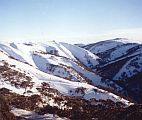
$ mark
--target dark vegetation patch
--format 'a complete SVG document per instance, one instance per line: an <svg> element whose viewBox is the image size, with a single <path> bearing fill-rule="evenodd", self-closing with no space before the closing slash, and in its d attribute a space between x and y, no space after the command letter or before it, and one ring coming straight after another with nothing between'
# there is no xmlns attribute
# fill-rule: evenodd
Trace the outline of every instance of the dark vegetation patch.
<svg viewBox="0 0 142 120"><path fill-rule="evenodd" d="M17 66L13 65L9 65L6 61L0 61L4 64L2 65L0 65L0 72L1 74L0 75L2 84L3 82L7 82L11 85L16 87L17 88L24 88L26 92L27 87L28 88L30 88L30 90L33 86L34 82L32 82L32 78L30 76L26 75L27 74L23 72L23 73L17 70L12 69L14 68ZM11 68L12 66L13 68Z"/></svg>
<svg viewBox="0 0 142 120"><path fill-rule="evenodd" d="M8 89L4 88L0 89L0 95L4 96L4 97L8 104L9 105L14 107L37 112L39 114L43 115L48 113L52 114L56 114L61 117L66 117L73 120L89 120L93 119L102 120L140 120L142 119L142 105L135 105L128 107L124 107L124 105L123 104L118 102L116 103L110 100L105 101L103 100L98 101L95 99L91 99L91 101L89 101L85 100L80 97L71 97L65 96L59 97L55 97L55 103L59 103L59 105L61 101L66 101L65 104L67 107L63 109L61 109L55 106L51 106L48 104L44 105L42 108L38 106L39 103L43 103L41 96L37 95L33 95L29 96L20 95L13 93L11 93ZM47 86L44 82L43 85L43 86ZM17 118L20 120L20 117Z"/></svg>
<svg viewBox="0 0 142 120"><path fill-rule="evenodd" d="M9 104L8 106L7 102L2 94L0 94L0 120L16 120L16 118L10 111Z"/></svg>

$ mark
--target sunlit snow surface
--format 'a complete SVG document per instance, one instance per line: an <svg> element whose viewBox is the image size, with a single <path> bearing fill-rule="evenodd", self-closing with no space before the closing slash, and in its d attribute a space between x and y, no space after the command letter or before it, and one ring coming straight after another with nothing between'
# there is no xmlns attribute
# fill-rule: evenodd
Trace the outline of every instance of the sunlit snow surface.
<svg viewBox="0 0 142 120"><path fill-rule="evenodd" d="M34 112L21 109L16 108L12 108L11 112L16 116L18 117L19 115L19 117L28 119L33 120L70 120L66 118L60 118L59 116L51 114L48 114L40 115Z"/></svg>
<svg viewBox="0 0 142 120"><path fill-rule="evenodd" d="M77 61L77 58L78 59L87 66L88 66L86 59L87 59L91 62L93 66L97 65L99 57L98 57L90 52L81 48L77 47L76 46L64 43L57 43L53 41L45 44L40 43L38 44L29 43L31 44L14 43L8 44L10 43L1 43L0 46L0 57L0 61L4 60L5 61L9 63L11 65L16 65L16 68L13 68L19 71L25 71L26 74L32 77L32 82L34 82L35 83L32 89L33 94L39 94L39 92L35 89L43 82L47 82L52 88L56 89L62 93L63 94L69 96L80 96L80 94L74 93L73 95L69 92L70 90L74 91L76 88L81 87L86 88L85 93L84 97L83 95L82 97L88 100L92 99L90 98L94 98L97 100L105 100L109 99L115 102L119 102L120 101L127 105L130 105L129 101L126 100L106 91L93 86L86 83L80 82L70 81L66 79L49 74L46 71L45 65L48 63L56 64L60 63L65 64L69 66L74 66L74 69L80 71L85 74L85 76L89 78L93 78L94 83L97 85L102 84L100 80L101 78L98 76L90 72L83 69L84 68L78 67L75 62L74 64L72 61ZM53 56L55 60L49 58L48 54L46 55L42 54L41 53L39 59L36 55L36 58L34 53L39 54L38 52L51 52L51 48L53 50L57 50L58 52L58 57ZM24 93L24 89L19 89L12 86L8 83L4 82L6 83L0 83L1 87L5 87L19 94L23 94ZM65 58L68 58L67 61L60 58L61 56ZM11 56L15 58L13 59L9 58L8 56ZM69 62L71 58L72 62ZM29 64L25 64L25 62L27 63Z"/></svg>

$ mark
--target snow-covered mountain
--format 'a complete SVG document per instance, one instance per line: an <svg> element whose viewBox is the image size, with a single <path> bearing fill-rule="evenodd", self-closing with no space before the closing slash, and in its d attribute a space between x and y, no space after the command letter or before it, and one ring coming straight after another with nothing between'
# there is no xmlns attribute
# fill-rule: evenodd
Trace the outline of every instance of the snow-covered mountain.
<svg viewBox="0 0 142 120"><path fill-rule="evenodd" d="M80 97L80 94L75 94L74 92L70 93L69 91L75 88L82 87L86 88L84 98L88 99L93 98L95 97L95 93L93 89L98 89L99 91L103 91L93 86L93 83L97 85L101 85L101 77L97 75L93 72L89 70L89 68L94 67L99 64L98 59L100 59L99 57L84 49L77 47L76 46L64 43L57 43L55 41L45 44L40 43L38 44L28 43L21 44L23 43L1 43L0 46L1 77L3 82L2 85L4 84L10 88L8 89L15 90L15 92L23 94L24 93L24 89L19 89L20 91L9 84L6 83L7 79L9 79L9 82L13 82L8 78L7 77L18 77L19 74L23 74L23 76L21 75L21 79L17 81L22 83L22 82L27 80L26 78L30 79L35 87L40 86L41 82L46 82L51 86L56 88L57 90L66 95L79 95ZM37 94L36 88L32 87L33 91L31 92L36 92ZM14 79L11 79L16 82L16 78ZM9 73L13 74L10 76L5 76L11 74ZM101 97L96 97L96 99L97 99ZM108 94L107 97L109 97ZM103 98L106 99L106 97ZM7 75L6 73L7 70Z"/></svg>
<svg viewBox="0 0 142 120"><path fill-rule="evenodd" d="M0 43L0 87L8 89L13 93L17 94L20 96L18 99L25 96L29 97L35 95L39 95L42 101L42 102L35 104L39 107L45 107L46 105L55 106L59 109L71 109L73 106L68 105L68 101L77 101L78 99L85 100L85 104L97 105L101 105L106 106L111 103L107 102L109 101L113 102L115 107L115 103L121 103L121 106L128 106L132 104L131 102L111 92L97 87L98 86L106 87L104 88L115 86L119 90L123 89L112 81L109 83L104 82L103 77L95 72L102 63L103 59L99 54L96 55L89 51L83 48L78 47L78 46L65 43L56 43L55 41L44 43ZM58 97L59 101L56 102ZM108 62L104 63L108 65Z"/></svg>
<svg viewBox="0 0 142 120"><path fill-rule="evenodd" d="M142 44L137 43L127 39L121 38L117 38L115 39L103 41L96 43L90 44L82 47L97 55L101 59L100 63L96 70L99 75L103 77L103 79L109 79L108 82L110 82L109 80L113 81L114 82L123 89L121 91L123 94L128 96L138 102L142 102L142 100L140 96L142 91L141 77L137 78L134 77L136 76L140 76L141 73L142 75Z"/></svg>

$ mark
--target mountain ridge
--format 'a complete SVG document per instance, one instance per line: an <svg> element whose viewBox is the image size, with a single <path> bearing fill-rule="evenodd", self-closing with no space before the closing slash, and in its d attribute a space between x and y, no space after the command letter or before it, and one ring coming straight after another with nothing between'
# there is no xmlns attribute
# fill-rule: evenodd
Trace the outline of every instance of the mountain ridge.
<svg viewBox="0 0 142 120"><path fill-rule="evenodd" d="M142 44L137 43L137 42L121 38L117 39L107 40L108 41L103 41L89 45L83 46L82 47L88 50L103 59L102 60L101 64L98 66L97 70L97 73L105 79L109 79L114 82L119 86L122 88L122 94L131 98L135 101L141 103L142 101L140 98L139 100L141 94L140 93L142 88L141 86L141 82L136 83L138 87L139 91L138 93L136 91L134 92L132 89L134 89L137 87L131 85L131 88L126 86L129 86L129 79L134 76L142 72L142 62L141 64L142 58L141 59L142 53ZM131 90L132 93L132 90L134 93L133 95L129 95ZM136 93L137 94L138 94L136 97L134 97ZM139 80L140 82L140 77Z"/></svg>
<svg viewBox="0 0 142 120"><path fill-rule="evenodd" d="M87 112L88 108L84 108L85 103L89 107L92 112L93 107L102 108L121 108L128 107L135 104L133 103L142 101L137 97L140 96L141 86L138 87L138 84L142 85L138 77L141 76L141 44L135 43L119 42L124 40L118 39L105 41L98 43L94 43L90 45L81 46L73 45L66 43L58 43L54 41L46 43L5 43L6 42L0 43L0 79L1 77L0 86L1 89L5 88L11 91L10 95L12 98L16 96L16 101L11 101L15 107L13 111L24 109L28 109L22 106L17 106L18 103L14 104L19 101L23 102L21 98L30 100L34 96L42 101L34 104L38 107L39 113L47 113L49 112L47 108L55 109L59 116L65 109L76 110L73 106L80 105L79 110L82 114L81 108ZM124 76L120 71L126 70L132 72L132 74L127 74ZM132 99L134 102L127 99L127 97ZM135 73L130 66L131 66L135 69ZM124 69L125 65L126 68L130 67L130 69ZM70 114L74 115L73 110ZM27 106L29 110L33 110L32 109ZM132 80L136 78L136 81ZM30 104L30 101L27 102ZM138 94L134 93L138 92Z"/></svg>

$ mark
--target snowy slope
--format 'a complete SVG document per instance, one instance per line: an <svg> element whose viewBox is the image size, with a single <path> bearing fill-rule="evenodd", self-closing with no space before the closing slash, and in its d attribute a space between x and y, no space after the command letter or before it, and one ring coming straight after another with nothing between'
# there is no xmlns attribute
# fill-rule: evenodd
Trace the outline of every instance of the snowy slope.
<svg viewBox="0 0 142 120"><path fill-rule="evenodd" d="M141 97L142 85L141 79L142 69L142 44L137 42L137 41L121 38L118 38L109 40L103 41L101 41L97 43L89 44L90 45L80 46L88 50L96 55L100 58L101 58L100 64L98 66L96 71L102 78L107 83L109 83L113 81L115 83L120 87L122 88L119 92L124 95L129 97L135 101L141 103L142 101ZM114 86L114 90L117 91L116 89Z"/></svg>
<svg viewBox="0 0 142 120"><path fill-rule="evenodd" d="M82 78L84 80L85 80L84 76L87 77L87 75L92 77L93 75L94 74L84 69L82 66L78 67L78 61L76 58L77 56L81 61L81 57L79 57L75 54L75 49L71 48L76 48L79 53L83 53L80 55L83 57L86 55L93 65L99 64L96 60L99 58L85 50L74 47L73 46L64 48L63 46L58 44L54 42L52 47L50 42L49 45L41 44L22 44L16 43L18 44L11 43L13 44L4 43L0 44L0 61L1 73L0 75L1 79L0 83L1 87L5 87L17 93L22 95L41 94L39 90L43 84L44 83L48 84L50 89L54 90L55 93L59 93L57 91L66 96L79 96L87 100L94 98L97 100L105 100L109 99L115 102L121 102L127 105L130 105L129 101L126 100L114 94L104 90L98 88L92 85L90 85L86 82L82 81L77 78L75 78L81 82L65 79L63 76L61 79L60 75L56 76L54 74L48 73L48 69L44 67L49 63L55 65L61 65L61 64L69 66L74 66L74 69L86 74L78 76ZM53 105L52 99L49 101L44 98L47 103L48 101L48 104ZM101 78L97 77L96 77L97 81ZM32 91L30 93L26 92L28 91ZM77 61L75 62L73 64L73 61ZM82 91L83 88L83 92L79 92ZM77 72L75 73L78 75ZM66 46L65 43L64 46ZM59 67L58 70L60 70ZM65 50L68 49L70 50ZM62 59L65 58L67 59ZM72 60L71 62L69 61Z"/></svg>
<svg viewBox="0 0 142 120"><path fill-rule="evenodd" d="M29 111L21 109L16 108L12 108L11 112L16 116L18 117L19 116L23 118L23 119L38 120L69 120L66 118L60 118L59 116L51 114L40 115L35 112L31 111Z"/></svg>
<svg viewBox="0 0 142 120"><path fill-rule="evenodd" d="M112 79L117 80L123 79L126 77L130 77L136 74L137 73L142 71L141 66L142 68L141 64L142 58L141 59L142 51L142 45L134 42L133 41L121 38L116 38L118 39L106 40L108 41L103 41L89 45L83 47L85 48L93 53L98 55L101 59L102 57L102 63L104 63L100 65L100 69L105 69L109 68L106 66L117 66L117 69L112 67L112 69L117 70L115 74L113 73ZM106 72L102 71L103 74L106 74L104 73Z"/></svg>
<svg viewBox="0 0 142 120"><path fill-rule="evenodd" d="M142 54L137 56L136 56L131 59L125 63L125 64L114 77L113 79L116 80L118 80L122 79L129 78L142 71Z"/></svg>
<svg viewBox="0 0 142 120"><path fill-rule="evenodd" d="M99 64L99 60L98 62L99 58L99 57L86 50L74 45L69 44L65 43L61 43L62 45L71 51L74 56L86 66L91 68ZM79 51L81 52L76 52Z"/></svg>
<svg viewBox="0 0 142 120"><path fill-rule="evenodd" d="M45 44L41 43L2 43L0 46L0 50L2 51L9 56L20 61L28 64L44 72L54 75L64 78L69 79L74 81L78 81L89 82L95 83L95 85L100 85L104 84L101 82L101 77L88 70L91 66L95 66L99 62L95 59L98 58L98 57L94 55L90 52L75 46L71 45L69 46L72 46L72 49L65 48L62 44L58 43L54 42L56 41L52 41ZM86 67L87 65L88 67L88 68ZM77 52L74 51L79 51Z"/></svg>
<svg viewBox="0 0 142 120"><path fill-rule="evenodd" d="M105 52L105 51L113 48L119 46L123 45L123 43L121 39L117 38L117 39L108 40L102 41L95 43L84 46L84 48L92 52L93 53L97 54L98 53Z"/></svg>

